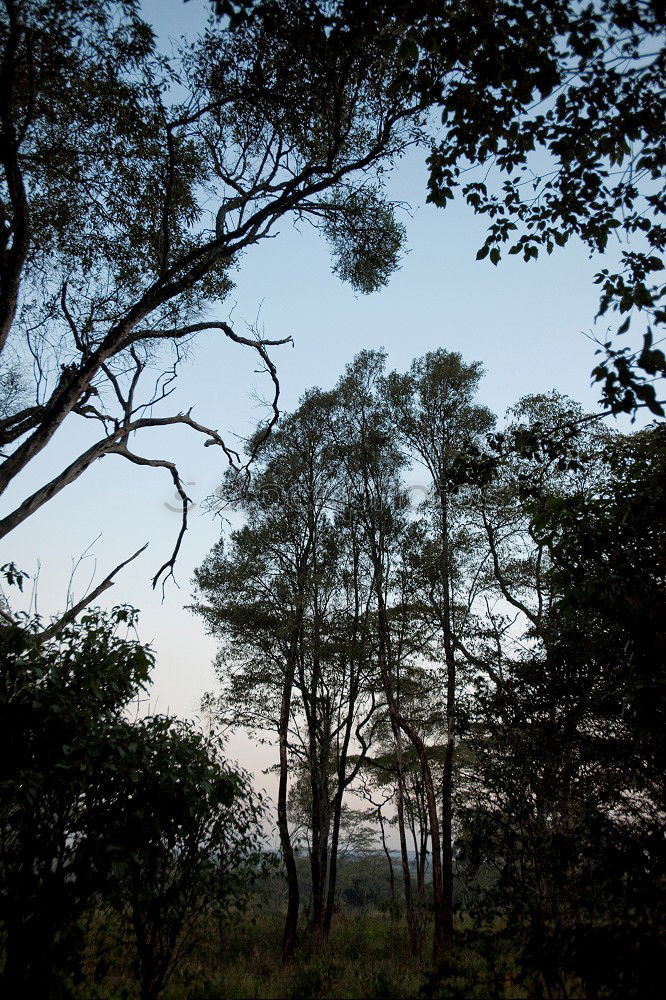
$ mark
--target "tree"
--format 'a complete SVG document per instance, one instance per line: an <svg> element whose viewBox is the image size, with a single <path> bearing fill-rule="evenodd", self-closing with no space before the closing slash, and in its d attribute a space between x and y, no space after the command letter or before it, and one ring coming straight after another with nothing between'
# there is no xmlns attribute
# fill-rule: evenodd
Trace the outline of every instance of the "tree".
<svg viewBox="0 0 666 1000"><path fill-rule="evenodd" d="M665 354L653 341L653 329L665 323L663 270L665 144L663 126L666 107L663 85L666 60L664 7L661 0L605 0L587 6L568 0L483 0L471 4L453 0L434 5L428 0L347 0L339 4L319 3L332 28L373 40L390 26L402 40L397 51L402 89L442 117L428 160L428 200L444 209L458 189L474 211L489 218L488 234L476 257L498 265L504 252L521 255L526 262L578 238L592 252L605 253L612 238L622 250L620 264L602 267L595 279L601 290L598 318L615 311L624 317L616 333L621 336L643 319L641 336L627 347L605 334L598 339L601 360L591 375L601 384L602 402L614 412L632 412L640 405L663 417L654 382L666 374Z"/></svg>
<svg viewBox="0 0 666 1000"><path fill-rule="evenodd" d="M147 685L153 654L121 629L134 630L137 612L123 606L108 613L93 610L59 630L58 638L41 639L41 626L26 627L25 621L0 627L0 705L3 759L0 822L0 917L5 957L2 981L8 995L70 996L81 958L82 918L100 900L115 903L132 922L141 968L142 997L156 998L203 908L213 911L242 901L259 854L258 807L245 778L222 761L219 742L203 737L192 724L160 716L133 722L127 718L128 705Z"/></svg>
<svg viewBox="0 0 666 1000"><path fill-rule="evenodd" d="M578 237L591 252L605 253L612 238L622 250L619 268L604 266L595 277L601 291L599 318L614 310L624 317L616 333L621 336L644 317L642 336L629 347L603 335L598 343L602 360L592 373L602 390L602 402L613 411L633 412L638 405L664 416L653 382L666 373L663 350L653 346L653 329L665 324L663 254L666 236L664 179L666 98L663 88L666 59L663 3L605 0L590 6L563 0L545 4L538 0L440 4L435 12L430 4L413 0L395 5L372 1L357 18L393 16L405 27L406 68L413 90L441 111L442 127L429 159L429 199L444 208L458 187L473 210L489 218L488 236L476 256L497 265L504 249L529 261ZM483 177L470 177L469 166L483 169Z"/></svg>
<svg viewBox="0 0 666 1000"><path fill-rule="evenodd" d="M312 489L308 491L308 463L311 480L320 458L316 430L312 425L306 433L312 447L290 449L287 431L287 450L291 455L281 453L280 442L273 439L268 446L278 458L269 459L250 493L241 485L240 499L254 522L232 535L232 551L227 555L220 543L195 575L197 587L208 603L196 607L212 631L221 638L220 673L227 690L218 709L258 731L274 731L279 741L279 781L277 818L281 849L287 875L288 902L283 939L283 958L290 958L295 945L300 901L297 867L288 821L288 790L290 766L290 730L292 726L294 691L297 684L300 648L310 596L311 556L317 524L323 513L321 495L312 503L285 505L295 483L305 488L309 500L314 500ZM229 661L240 661L240 669L229 671ZM299 471L305 471L304 482L299 480Z"/></svg>
<svg viewBox="0 0 666 1000"><path fill-rule="evenodd" d="M361 765L350 761L350 749L354 738L364 744L375 702L368 682L371 634L364 576L366 569L359 555L357 541L341 509L339 468L330 435L332 396L313 390L305 396L297 410L283 420L264 447L251 488L234 476L228 476L226 499L237 503L249 523L231 535L231 547L217 546L196 574L197 587L207 603L195 606L220 641L219 672L224 691L218 707L226 718L277 736L280 748L278 807L278 824L289 889L283 951L288 958L294 946L299 903L298 878L288 822L289 780L297 770L301 783L307 780L309 850L312 881L312 931L325 938L329 933L336 889L336 863L344 794Z"/></svg>
<svg viewBox="0 0 666 1000"><path fill-rule="evenodd" d="M402 711L400 693L401 669L409 653L415 653L413 637L401 628L401 611L408 602L413 583L401 575L401 550L406 524L406 499L400 476L405 460L395 440L391 415L380 389L385 360L381 353L364 351L348 367L337 388L339 404L335 430L340 454L354 503L359 512L359 525L364 548L372 568L372 586L377 626L377 655L379 675L396 747L398 774L398 809L407 911L411 915L411 885L404 836L404 820L400 816L404 803L404 737L408 740L417 755L424 785L432 844L434 915L433 955L439 956L445 946L446 928L442 895L441 858L437 806L428 749L422 735ZM393 613L392 603L397 594L397 614ZM401 594L401 583L407 583L407 594ZM414 947L413 925L409 923Z"/></svg>
<svg viewBox="0 0 666 1000"><path fill-rule="evenodd" d="M261 804L252 792L247 776L224 763L222 741L214 736L206 738L189 724L165 717L153 717L128 729L126 745L113 781L113 791L104 789L104 801L99 803L103 826L101 849L106 849L111 872L105 893L132 926L140 964L142 1000L155 1000L166 984L169 976L190 946L202 915L224 917L229 908L237 910L247 897L253 881L263 864L260 830Z"/></svg>
<svg viewBox="0 0 666 1000"><path fill-rule="evenodd" d="M0 674L3 753L0 873L5 956L3 983L9 995L32 992L46 996L67 995L67 977L76 971L80 935L79 919L104 881L105 852L97 853L99 828L90 802L104 788L105 776L127 728L122 715L127 704L146 685L152 654L133 639L118 635L120 628L135 624L134 611L119 607L107 615L91 612L63 630L59 638L40 645L20 623L0 627L2 670Z"/></svg>
<svg viewBox="0 0 666 1000"><path fill-rule="evenodd" d="M483 437L493 427L494 418L488 409L472 402L481 377L481 365L463 363L460 355L440 350L413 361L408 374L391 373L386 382L397 430L410 454L431 475L433 496L429 512L430 520L428 537L418 539L415 555L423 590L422 601L429 609L439 634L439 644L443 653L445 676L444 738L445 742L441 787L441 877L446 939L450 941L453 933L453 813L455 744L459 722L460 667L465 661L464 653L476 602L483 584L482 570L487 555L485 547L479 548L477 531L472 525L473 499L470 486L461 490L458 465L470 449L478 449Z"/></svg>
<svg viewBox="0 0 666 1000"><path fill-rule="evenodd" d="M270 546L273 524L268 531L255 532L248 529L238 533L229 556L215 548L197 572L197 587L208 603L194 607L204 617L211 632L223 638L217 661L217 671L223 681L225 690L212 706L216 716L226 721L245 725L250 731L275 733L279 744L279 783L277 807L277 821L281 851L287 877L288 901L283 938L283 957L289 958L295 946L300 902L300 893L294 848L288 822L289 737L296 666L296 643L300 616L300 561L297 555L293 580L279 579L277 588L272 585L280 570L280 556L273 560ZM232 667L240 659L240 671Z"/></svg>
<svg viewBox="0 0 666 1000"><path fill-rule="evenodd" d="M501 670L492 683L480 683L474 745L479 766L465 817L466 843L475 867L484 862L497 868L497 878L488 884L481 903L485 917L500 912L507 918L506 931L518 951L525 975L550 996L566 996L573 976L589 997L620 992L630 996L651 995L663 955L657 913L664 859L659 829L663 805L663 629L659 628L664 592L662 548L663 436L657 428L625 438L609 437L595 455L596 472L572 472L566 489L557 470L550 476L533 461L532 485L523 502L535 546L543 546L542 586L529 601L529 561L518 564L496 550L510 599L519 589L530 627L522 642L506 646Z"/></svg>
<svg viewBox="0 0 666 1000"><path fill-rule="evenodd" d="M153 578L171 573L187 523L188 498L177 469L171 461L145 458L129 447L130 437L140 430L182 424L201 434L237 465L242 460L218 435L186 413L156 416L151 409L169 395L184 347L195 334L208 330L257 351L275 389L266 434L277 418L278 378L266 349L276 342L237 334L227 321L202 318L230 292L230 272L247 249L272 235L281 218L306 219L320 228L332 247L337 272L362 292L382 286L397 263L403 232L383 191L382 170L420 135L418 101L406 101L399 85L393 52L399 40L388 30L368 41L343 28L330 33L316 3L268 2L232 29L212 23L199 40L172 60L157 53L152 30L141 20L135 0L52 3L5 0L0 21L3 93L0 109L2 176L3 255L0 261L0 351L12 342L36 369L35 402L5 416L0 423L0 441L6 452L0 473L2 492L76 415L101 429L100 438L0 521L0 535L6 535L103 456L114 453L138 465L162 468L171 476L182 503L182 525L173 552ZM157 385L141 397L141 387L157 364Z"/></svg>

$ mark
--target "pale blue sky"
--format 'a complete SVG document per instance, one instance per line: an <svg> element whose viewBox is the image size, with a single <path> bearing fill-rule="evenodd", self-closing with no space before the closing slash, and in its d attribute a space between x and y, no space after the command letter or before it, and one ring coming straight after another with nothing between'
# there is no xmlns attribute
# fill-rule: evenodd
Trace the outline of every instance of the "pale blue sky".
<svg viewBox="0 0 666 1000"><path fill-rule="evenodd" d="M268 337L293 336L295 345L274 351L282 386L281 408L291 409L311 385L331 386L358 349L385 346L391 367L405 368L413 357L441 346L483 363L486 371L480 399L500 414L522 395L557 388L593 408L597 395L588 382L595 349L581 331L591 331L599 295L591 277L603 264L575 245L529 265L512 256L497 267L474 259L484 235L484 224L458 201L445 212L424 204L426 173L422 154L408 157L397 169L392 183L396 195L412 204L412 217L405 216L410 250L386 290L360 298L332 276L326 247L307 226L299 234L285 221L277 238L249 251L241 263L232 300L220 307L217 317L227 319L233 304L233 323L241 330L259 314ZM159 656L151 702L156 710L195 714L203 691L215 685L211 662L216 646L183 606L189 601L191 573L218 537L220 524L196 507L176 571L181 590L169 586L164 603L150 588L150 577L170 552L180 522L169 508L173 492L166 472L136 468L113 456L100 462L3 543L0 562L12 560L32 574L41 562L38 592L40 609L45 615L63 608L72 561L103 531L74 581L74 594L78 598L97 562L97 582L118 562L149 539L149 550L124 572L103 603L130 602L142 609L141 637L152 642ZM247 433L262 413L252 393L268 394L269 384L254 374L255 358L213 334L201 337L184 369L167 413L195 406L194 417L226 434ZM135 450L176 460L196 502L212 492L223 473L221 456L190 431L169 429L134 443ZM74 456L88 439L89 429L70 422L4 501L6 509ZM204 20L205 0L144 0L145 14L165 38ZM268 758L250 753L241 740L237 751L254 769Z"/></svg>

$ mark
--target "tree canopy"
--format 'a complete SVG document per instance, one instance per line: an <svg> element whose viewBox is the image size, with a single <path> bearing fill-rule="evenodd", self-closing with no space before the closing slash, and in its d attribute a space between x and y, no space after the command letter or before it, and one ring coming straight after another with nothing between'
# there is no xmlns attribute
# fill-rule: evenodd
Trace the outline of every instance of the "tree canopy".
<svg viewBox="0 0 666 1000"><path fill-rule="evenodd" d="M273 235L277 223L286 217L311 221L330 243L336 272L361 292L382 286L398 263L404 232L385 193L383 172L404 149L421 138L420 101L403 94L394 54L399 41L392 26L368 39L348 31L331 35L316 4L271 3L232 29L212 21L199 38L172 57L161 55L135 1L52 4L11 0L2 10L2 202L4 253L0 261L1 347L5 357L31 365L35 375L33 400L1 418L0 441L6 450L0 472L1 491L76 417L97 426L101 437L0 521L0 535L7 535L104 455L116 454L138 465L163 468L173 480L182 504L182 527L171 556L156 573L154 582L172 570L187 522L188 496L173 461L142 457L128 443L140 429L186 425L238 465L242 456L190 414L155 415L154 409L170 395L184 347L197 332L210 331L257 352L274 388L266 434L277 420L279 383L266 338L239 335L219 312L233 283L231 274L250 247Z"/></svg>

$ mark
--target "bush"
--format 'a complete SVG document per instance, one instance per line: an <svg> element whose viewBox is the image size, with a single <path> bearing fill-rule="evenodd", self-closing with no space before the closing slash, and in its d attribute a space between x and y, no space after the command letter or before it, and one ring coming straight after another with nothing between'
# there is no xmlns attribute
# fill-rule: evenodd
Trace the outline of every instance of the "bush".
<svg viewBox="0 0 666 1000"><path fill-rule="evenodd" d="M39 639L39 622L17 621L0 628L0 753L3 763L0 778L0 925L5 954L1 981L7 995L70 996L80 970L84 914L101 900L111 902L131 923L138 952L143 998L156 997L185 947L202 905L219 908L242 900L250 869L259 859L258 818L261 806L252 794L245 776L222 762L220 740L205 738L190 724L159 716L133 723L127 720L126 707L146 686L153 661L152 652L130 637L138 616L132 608L120 607L109 613L94 611L62 629L57 638Z"/></svg>

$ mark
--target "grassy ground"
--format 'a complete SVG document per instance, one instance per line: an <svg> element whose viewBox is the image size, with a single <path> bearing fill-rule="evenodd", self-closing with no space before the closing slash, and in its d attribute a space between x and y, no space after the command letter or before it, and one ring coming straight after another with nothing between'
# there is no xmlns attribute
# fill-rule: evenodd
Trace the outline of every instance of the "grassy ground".
<svg viewBox="0 0 666 1000"><path fill-rule="evenodd" d="M446 968L434 971L426 953L420 959L408 953L404 922L376 910L356 909L337 912L328 945L317 944L304 933L293 961L286 966L280 961L281 919L279 912L266 912L257 907L223 928L212 925L203 927L193 950L177 968L163 994L164 1000L211 1000L215 998L286 998L368 998L437 997L486 1000L491 997L506 1000L530 996L526 991L515 986L509 961L496 968L476 950L459 943ZM108 954L126 954L127 958L100 964L99 959L88 963L86 981L81 984L81 999L130 1000L137 996L136 975L129 949L118 948L118 941ZM97 956L101 937L111 938L110 928L97 926Z"/></svg>

